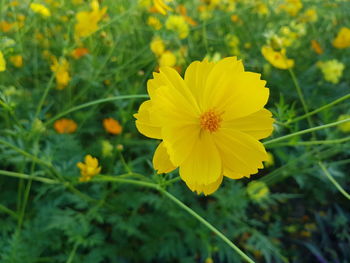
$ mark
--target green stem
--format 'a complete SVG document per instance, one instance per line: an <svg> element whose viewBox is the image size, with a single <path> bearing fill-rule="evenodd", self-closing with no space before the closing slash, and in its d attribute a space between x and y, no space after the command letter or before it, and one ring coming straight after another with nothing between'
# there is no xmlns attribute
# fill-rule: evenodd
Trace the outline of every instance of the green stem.
<svg viewBox="0 0 350 263"><path fill-rule="evenodd" d="M271 147L289 146L309 145L329 144L336 144L348 141L350 140L350 136L347 137L339 139L326 140L322 140L308 141L290 142L286 143L275 144Z"/></svg>
<svg viewBox="0 0 350 263"><path fill-rule="evenodd" d="M72 250L66 262L67 263L72 263L74 259L76 252L77 249L79 245L77 241L74 245Z"/></svg>
<svg viewBox="0 0 350 263"><path fill-rule="evenodd" d="M199 221L210 230L213 232L236 252L247 262L253 263L255 262L251 259L240 249L231 241L223 234L216 228L202 217L193 210L167 191L166 190L160 189L160 193L161 192L168 198L175 203L181 208L187 212Z"/></svg>
<svg viewBox="0 0 350 263"><path fill-rule="evenodd" d="M241 250L223 234L217 229L202 217L171 194L164 189L162 189L159 185L152 183L127 179L118 178L110 176L100 176L94 178L93 181L108 182L110 181L122 183L126 183L140 186L144 186L153 189L157 190L163 194L172 201L202 223L205 226L212 231L221 239L227 244L245 260L251 263L255 263Z"/></svg>
<svg viewBox="0 0 350 263"><path fill-rule="evenodd" d="M38 116L41 110L46 98L51 87L53 81L55 77L55 75L53 72L49 81L38 105L33 120L34 122L36 118L37 119Z"/></svg>
<svg viewBox="0 0 350 263"><path fill-rule="evenodd" d="M50 179L42 177L34 176L26 174L13 172L8 171L4 170L0 170L0 175L4 175L6 176L20 178L30 180L30 179L36 181L49 184L58 184L61 182Z"/></svg>
<svg viewBox="0 0 350 263"><path fill-rule="evenodd" d="M327 169L321 161L318 162L318 163L321 168L326 176L331 182L341 193L342 194L348 199L350 200L350 196L339 184L331 175Z"/></svg>
<svg viewBox="0 0 350 263"><path fill-rule="evenodd" d="M270 144L285 140L290 138L304 134L310 133L315 131L324 129L338 125L342 123L348 122L350 121L350 117L346 119L334 122L328 124L322 125L307 129L303 130L293 133L283 136L273 139L266 141L263 143L265 146Z"/></svg>
<svg viewBox="0 0 350 263"><path fill-rule="evenodd" d="M46 126L50 124L61 117L66 115L72 112L78 111L78 110L92 106L98 104L113 101L126 99L143 98L148 98L148 95L142 94L140 95L124 95L118 96L102 99L97 100L86 103L73 107L58 114L52 118L48 120L45 124Z"/></svg>
<svg viewBox="0 0 350 263"><path fill-rule="evenodd" d="M11 216L16 219L18 218L18 217L17 213L16 213L10 209L9 209L3 205L1 203L0 206L0 211L1 211Z"/></svg>
<svg viewBox="0 0 350 263"><path fill-rule="evenodd" d="M52 168L52 166L51 164L44 161L43 161L35 156L13 145L1 139L0 140L0 144L6 145L8 147L23 155L27 157L33 161L39 164L41 164L50 168Z"/></svg>
<svg viewBox="0 0 350 263"><path fill-rule="evenodd" d="M290 120L283 124L285 125L289 125L287 124L293 123L306 118L331 107L346 100L350 98L350 94L348 94L344 96L335 100L332 102L318 108L313 111L312 111L307 114L303 115L291 120Z"/></svg>

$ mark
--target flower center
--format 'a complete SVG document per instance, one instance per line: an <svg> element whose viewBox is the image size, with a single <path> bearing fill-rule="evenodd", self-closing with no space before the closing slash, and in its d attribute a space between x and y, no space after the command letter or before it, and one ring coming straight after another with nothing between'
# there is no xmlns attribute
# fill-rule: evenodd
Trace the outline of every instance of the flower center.
<svg viewBox="0 0 350 263"><path fill-rule="evenodd" d="M202 129L211 132L215 132L220 128L220 124L222 120L221 116L212 110L209 110L201 115L200 118L200 124Z"/></svg>

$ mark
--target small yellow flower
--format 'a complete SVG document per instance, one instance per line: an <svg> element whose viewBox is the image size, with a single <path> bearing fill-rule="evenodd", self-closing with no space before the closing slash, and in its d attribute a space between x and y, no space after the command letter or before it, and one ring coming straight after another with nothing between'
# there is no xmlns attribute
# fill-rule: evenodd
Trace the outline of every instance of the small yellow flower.
<svg viewBox="0 0 350 263"><path fill-rule="evenodd" d="M148 81L148 92L151 99L142 103L137 114L135 114L137 129L143 134L148 137L162 140L155 152L153 159L153 166L158 173L168 173L179 167L180 176L191 190L207 195L216 191L220 185L224 176L233 179L239 179L256 173L263 168L263 161L268 160L264 145L258 141L271 135L273 128L273 121L271 112L264 108L269 96L269 89L265 87L266 81L260 79L260 74L245 71L243 63L235 57L227 57L216 63L205 61L196 61L190 64L186 70L184 80L175 69L168 67L160 67L160 72L152 74L154 78Z"/></svg>
<svg viewBox="0 0 350 263"><path fill-rule="evenodd" d="M101 169L101 168L99 165L97 158L95 158L90 155L86 155L84 161L86 163L79 162L77 165L77 166L80 170L81 175L79 179L80 182L85 182L90 181L92 177L100 173Z"/></svg>
<svg viewBox="0 0 350 263"><path fill-rule="evenodd" d="M350 28L344 27L342 27L338 33L336 37L333 41L333 43L332 43L335 48L342 49L350 47Z"/></svg>
<svg viewBox="0 0 350 263"><path fill-rule="evenodd" d="M269 194L269 192L270 192L268 187L264 182L260 181L252 181L248 183L247 188L247 192L250 198L255 201L260 201L266 198Z"/></svg>
<svg viewBox="0 0 350 263"><path fill-rule="evenodd" d="M326 81L330 82L334 84L337 84L342 76L345 65L337 60L336 59L332 59L334 60L331 60L323 62L321 61L317 62L317 65L321 70Z"/></svg>
<svg viewBox="0 0 350 263"><path fill-rule="evenodd" d="M316 22L318 18L317 13L317 11L313 8L309 8L311 9L308 9L304 12L299 20L304 23L311 22Z"/></svg>
<svg viewBox="0 0 350 263"><path fill-rule="evenodd" d="M68 84L71 78L69 74L69 62L64 58L62 58L58 61L55 56L51 58L52 60L51 71L55 73L56 82L57 86L56 84L57 89L61 90L65 88Z"/></svg>
<svg viewBox="0 0 350 263"><path fill-rule="evenodd" d="M19 68L23 66L23 57L20 55L15 55L10 57L10 61L15 67Z"/></svg>
<svg viewBox="0 0 350 263"><path fill-rule="evenodd" d="M345 122L338 125L339 130L340 130L345 133L346 133L350 132L350 121L346 122ZM348 119L350 118L350 114L344 114L339 116L338 121L339 121L343 120Z"/></svg>
<svg viewBox="0 0 350 263"><path fill-rule="evenodd" d="M159 19L153 16L149 16L151 17L148 17L147 24L152 27L152 28L156 30L160 30L162 27L162 25Z"/></svg>
<svg viewBox="0 0 350 263"><path fill-rule="evenodd" d="M159 56L163 54L165 50L165 46L164 41L160 38L159 37L155 37L150 44L150 47L153 53L157 56Z"/></svg>
<svg viewBox="0 0 350 263"><path fill-rule="evenodd" d="M3 54L0 50L0 72L1 72L6 70L6 62L4 58Z"/></svg>
<svg viewBox="0 0 350 263"><path fill-rule="evenodd" d="M285 2L279 6L279 10L280 9L286 12L290 15L292 16L296 16L300 10L301 8L302 10L303 5L301 0L285 0Z"/></svg>
<svg viewBox="0 0 350 263"><path fill-rule="evenodd" d="M41 4L36 3L32 3L31 2L30 7L32 11L41 15L46 18L46 17L50 17L51 15L51 13L49 9L43 5Z"/></svg>
<svg viewBox="0 0 350 263"><path fill-rule="evenodd" d="M168 11L172 11L172 8L169 7L164 1L165 0L153 0L153 3L156 10L163 15L166 15Z"/></svg>
<svg viewBox="0 0 350 263"><path fill-rule="evenodd" d="M86 37L92 34L98 30L98 24L105 14L107 10L107 6L101 9L97 0L93 0L91 3L91 11L82 11L77 13L76 16L77 23L75 25L75 38L78 39L84 37Z"/></svg>
<svg viewBox="0 0 350 263"><path fill-rule="evenodd" d="M294 65L294 60L292 59L288 59L286 56L286 51L287 50L283 49L280 51L275 51L272 47L268 46L263 46L261 50L261 52L265 59L275 67L279 69L285 69L292 68Z"/></svg>
<svg viewBox="0 0 350 263"><path fill-rule="evenodd" d="M189 33L189 27L185 20L183 16L176 15L172 15L168 17L168 18L165 25L168 30L170 30L175 31L178 35L180 39L183 39L187 37Z"/></svg>
<svg viewBox="0 0 350 263"><path fill-rule="evenodd" d="M159 66L162 67L166 67L164 66L170 67L174 67L176 64L176 56L170 51L166 51L160 56L159 61Z"/></svg>

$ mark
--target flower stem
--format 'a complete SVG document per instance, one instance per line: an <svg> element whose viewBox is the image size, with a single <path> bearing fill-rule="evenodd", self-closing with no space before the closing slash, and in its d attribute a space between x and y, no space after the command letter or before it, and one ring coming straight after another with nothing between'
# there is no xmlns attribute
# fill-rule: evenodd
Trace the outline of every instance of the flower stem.
<svg viewBox="0 0 350 263"><path fill-rule="evenodd" d="M160 189L160 193L161 192L168 198L175 203L181 208L187 212L199 221L210 230L213 232L236 252L247 262L254 263L254 261L250 258L240 249L231 241L223 234L216 228L207 221L193 210L167 191L163 189Z"/></svg>
<svg viewBox="0 0 350 263"><path fill-rule="evenodd" d="M348 199L350 200L350 194L347 193L340 185L331 175L327 169L321 161L318 162L318 163L321 168L326 176L331 182L341 193L342 194Z"/></svg>
<svg viewBox="0 0 350 263"><path fill-rule="evenodd" d="M124 95L107 98L96 100L86 103L73 107L58 114L52 118L45 122L45 126L49 125L50 124L61 117L66 115L72 112L98 104L113 101L126 99L143 98L148 98L148 95L142 94L140 95Z"/></svg>
<svg viewBox="0 0 350 263"><path fill-rule="evenodd" d="M344 96L337 99L312 111L307 114L305 114L294 119L288 121L283 125L289 125L287 124L293 123L308 117L309 116L311 116L315 114L331 107L346 100L350 98L350 94L346 94L348 95L344 95Z"/></svg>
<svg viewBox="0 0 350 263"><path fill-rule="evenodd" d="M338 125L342 123L348 122L350 121L350 117L346 119L330 123L323 125L318 126L303 130L293 133L283 136L273 139L266 141L263 143L265 146L270 144L285 140L299 135L310 133L315 131L324 129Z"/></svg>

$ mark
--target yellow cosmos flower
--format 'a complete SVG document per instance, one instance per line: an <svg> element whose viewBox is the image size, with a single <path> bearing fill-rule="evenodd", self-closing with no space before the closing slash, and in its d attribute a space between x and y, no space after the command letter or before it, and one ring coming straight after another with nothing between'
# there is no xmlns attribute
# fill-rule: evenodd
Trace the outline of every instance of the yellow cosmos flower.
<svg viewBox="0 0 350 263"><path fill-rule="evenodd" d="M77 166L80 170L81 176L79 179L80 182L85 182L91 180L92 177L100 173L101 169L101 168L99 165L97 158L95 158L90 155L86 155L84 161L86 163L79 162L77 165Z"/></svg>
<svg viewBox="0 0 350 263"><path fill-rule="evenodd" d="M176 60L177 62L176 56L170 51L165 51L160 57L158 62L160 67L164 67L165 66L170 67L174 67L176 64Z"/></svg>
<svg viewBox="0 0 350 263"><path fill-rule="evenodd" d="M23 66L23 57L20 55L13 55L15 56L11 56L10 59L11 63L16 67L19 68Z"/></svg>
<svg viewBox="0 0 350 263"><path fill-rule="evenodd" d="M69 62L64 58L62 58L58 61L55 56L51 58L52 60L51 71L55 73L56 82L57 86L57 89L64 89L68 84L71 78L69 72Z"/></svg>
<svg viewBox="0 0 350 263"><path fill-rule="evenodd" d="M35 3L31 3L30 5L30 9L34 12L39 14L43 16L44 17L50 17L51 15L51 13L49 9L43 5L41 4Z"/></svg>
<svg viewBox="0 0 350 263"><path fill-rule="evenodd" d="M332 43L335 48L342 49L350 47L350 28L344 27L342 27L338 33L336 37L333 41L333 43Z"/></svg>
<svg viewBox="0 0 350 263"><path fill-rule="evenodd" d="M174 31L177 33L180 39L183 39L187 37L189 33L189 27L185 20L183 16L175 15L171 15L167 20L165 25L167 29Z"/></svg>
<svg viewBox="0 0 350 263"><path fill-rule="evenodd" d="M153 0L153 3L156 10L163 15L166 15L168 11L172 11L172 8L169 7L164 1L165 0Z"/></svg>
<svg viewBox="0 0 350 263"><path fill-rule="evenodd" d="M345 65L337 60L335 59L327 61L322 62L322 61L317 62L317 65L321 70L326 81L330 82L334 84L337 84L342 76Z"/></svg>
<svg viewBox="0 0 350 263"><path fill-rule="evenodd" d="M105 14L107 10L107 7L100 9L98 1L95 0L91 2L91 7L92 11L82 11L77 13L76 16L77 22L75 26L75 38L78 39L84 37L86 37L90 35L98 30L98 24Z"/></svg>
<svg viewBox="0 0 350 263"><path fill-rule="evenodd" d="M150 47L153 53L157 56L159 56L163 54L165 50L165 46L164 41L160 38L158 37L156 37L151 41L150 46Z"/></svg>
<svg viewBox="0 0 350 263"><path fill-rule="evenodd" d="M279 9L283 10L288 13L288 14L292 16L296 16L301 9L302 9L303 5L301 0L285 0L285 2L279 6Z"/></svg>
<svg viewBox="0 0 350 263"><path fill-rule="evenodd" d="M288 59L286 56L286 51L287 50L283 49L280 51L275 51L272 47L268 46L263 46L261 50L262 54L267 61L272 65L277 68L281 69L285 69L292 68L294 65L294 60L292 59Z"/></svg>
<svg viewBox="0 0 350 263"><path fill-rule="evenodd" d="M269 89L265 87L266 82L260 79L260 74L245 71L242 62L235 57L228 57L216 63L205 61L194 61L186 70L184 80L177 71L169 67L160 67L160 73L154 73L154 78L148 81L148 92L151 97L140 106L138 113L134 115L136 119L136 126L141 133L148 137L162 140L155 152L153 159L153 164L158 173L167 173L179 167L180 176L191 190L207 195L216 191L223 180L223 176L234 179L247 177L258 172L258 168L263 168L262 162L267 160L267 154L263 145L259 140L269 136L273 129L273 123L272 114L264 108L269 96Z"/></svg>
<svg viewBox="0 0 350 263"><path fill-rule="evenodd" d="M156 30L160 30L162 27L162 25L159 19L153 16L149 16L151 17L148 17L147 24L152 27L152 28Z"/></svg>
<svg viewBox="0 0 350 263"><path fill-rule="evenodd" d="M0 72L1 72L6 70L6 62L4 58L3 54L0 50Z"/></svg>

